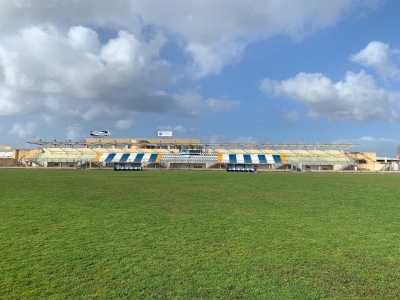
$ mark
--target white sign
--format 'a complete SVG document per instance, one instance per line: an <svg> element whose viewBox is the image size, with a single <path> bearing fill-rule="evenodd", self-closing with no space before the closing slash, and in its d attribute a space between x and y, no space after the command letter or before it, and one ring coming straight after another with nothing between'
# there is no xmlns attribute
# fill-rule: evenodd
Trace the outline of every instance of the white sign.
<svg viewBox="0 0 400 300"><path fill-rule="evenodd" d="M90 131L90 135L92 136L99 137L110 136L110 132L108 131Z"/></svg>
<svg viewBox="0 0 400 300"><path fill-rule="evenodd" d="M13 157L13 152L6 152L0 151L0 157Z"/></svg>
<svg viewBox="0 0 400 300"><path fill-rule="evenodd" d="M158 131L158 136L161 137L165 137L169 136L167 137L172 137L172 131Z"/></svg>

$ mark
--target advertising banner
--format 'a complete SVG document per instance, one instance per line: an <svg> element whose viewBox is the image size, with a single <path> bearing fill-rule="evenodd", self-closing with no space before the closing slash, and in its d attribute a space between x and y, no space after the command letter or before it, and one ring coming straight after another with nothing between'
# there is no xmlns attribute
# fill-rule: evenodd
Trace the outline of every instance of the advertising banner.
<svg viewBox="0 0 400 300"><path fill-rule="evenodd" d="M11 146L0 146L0 151L4 151L11 150Z"/></svg>
<svg viewBox="0 0 400 300"><path fill-rule="evenodd" d="M172 137L172 131L158 131L158 136L161 137Z"/></svg>
<svg viewBox="0 0 400 300"><path fill-rule="evenodd" d="M96 137L103 137L110 136L110 132L108 131L90 131L90 135Z"/></svg>
<svg viewBox="0 0 400 300"><path fill-rule="evenodd" d="M13 152L1 152L0 150L0 157L13 157Z"/></svg>

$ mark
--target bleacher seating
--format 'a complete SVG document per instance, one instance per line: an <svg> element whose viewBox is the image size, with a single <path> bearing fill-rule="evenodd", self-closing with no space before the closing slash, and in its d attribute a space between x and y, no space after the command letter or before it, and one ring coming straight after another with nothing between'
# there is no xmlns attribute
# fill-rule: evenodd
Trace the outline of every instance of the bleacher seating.
<svg viewBox="0 0 400 300"><path fill-rule="evenodd" d="M178 149L142 149L116 148L43 148L36 153L31 159L39 162L92 162L104 165L112 163L127 164L138 164L161 163L165 165L172 163L205 163L210 166L214 164L224 164L228 165L243 164L248 166L253 165L269 165L275 168L282 165L325 165L336 166L332 169L338 169L342 167L354 164L354 160L349 157L346 152L338 150L308 150L302 149L298 150L244 149L208 149L202 155L180 154Z"/></svg>

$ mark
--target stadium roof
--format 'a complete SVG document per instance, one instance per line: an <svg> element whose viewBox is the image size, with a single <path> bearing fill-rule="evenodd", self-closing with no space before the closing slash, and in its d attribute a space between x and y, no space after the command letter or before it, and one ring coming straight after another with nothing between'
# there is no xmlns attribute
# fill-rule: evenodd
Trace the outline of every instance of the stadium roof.
<svg viewBox="0 0 400 300"><path fill-rule="evenodd" d="M331 143L327 144L315 143L310 144L296 143L265 143L189 143L185 145L206 147L207 148L223 147L230 148L279 148L283 149L288 148L299 148L297 149L305 148L309 149L326 148L330 149L335 148L341 148L347 151L348 148L358 146L358 144L347 143L343 144L339 144ZM119 146L123 145L128 146L182 146L182 143L177 143L176 140L163 140L158 143L138 142L125 142L121 143L120 141L110 139L106 141L102 140L101 145L110 145ZM75 146L86 146L97 145L100 143L95 141L91 142L83 141L79 142L65 141L59 141L55 140L51 141L45 141L39 140L37 141L31 141L26 143L37 145L41 147L47 147L51 146L55 147L66 146L72 148Z"/></svg>

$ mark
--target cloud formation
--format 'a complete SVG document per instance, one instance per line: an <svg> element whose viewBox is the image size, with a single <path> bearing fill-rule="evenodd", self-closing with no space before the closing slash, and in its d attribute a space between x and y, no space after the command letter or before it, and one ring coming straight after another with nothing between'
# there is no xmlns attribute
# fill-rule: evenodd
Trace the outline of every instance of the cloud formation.
<svg viewBox="0 0 400 300"><path fill-rule="evenodd" d="M284 113L285 117L293 122L297 122L298 121L300 117L300 113L297 111L291 110L293 111L285 111Z"/></svg>
<svg viewBox="0 0 400 300"><path fill-rule="evenodd" d="M133 128L133 121L129 119L124 119L126 120L120 120L115 123L114 127L118 130L127 130Z"/></svg>
<svg viewBox="0 0 400 300"><path fill-rule="evenodd" d="M291 78L280 81L265 79L260 82L259 87L265 95L274 97L283 96L303 103L308 107L310 115L314 117L326 116L331 120L337 122L349 121L370 122L379 121L392 122L396 122L400 121L397 107L400 103L400 93L388 91L376 86L374 78L363 70L358 73L347 72L343 80L333 83L330 79L319 73L306 74L302 72Z"/></svg>
<svg viewBox="0 0 400 300"><path fill-rule="evenodd" d="M90 106L89 110L79 112L83 121L92 121L97 118L118 118L127 114L127 111L136 112L165 112L172 109L187 109L216 112L235 106L237 102L222 101L211 99L203 101L200 95L195 99L186 99L186 95L172 95L159 91L159 87L170 82L170 68L168 62L160 58L159 51L164 42L163 36L157 36L147 42L139 41L133 34L120 30L117 37L102 45L99 40L96 32L89 28L81 26L72 27L64 34L52 26L24 28L15 36L4 39L0 47L0 62L4 71L4 80L0 85L0 115L10 116L50 111L54 114L57 110L55 103L59 102L58 97L68 98L71 103L78 101ZM46 101L39 100L40 97L48 97Z"/></svg>
<svg viewBox="0 0 400 300"><path fill-rule="evenodd" d="M138 41L134 35L124 31L120 31L115 39L111 39L104 45L100 44L96 32L86 27L71 27L67 33L60 32L54 26L46 26L42 27L31 27L21 30L18 35L2 39L0 46L0 62L4 71L4 86L15 91L33 92L51 95L61 94L82 100L107 101L101 98L101 94L115 92L121 87L127 88L131 85L136 88L146 86L151 90L156 76L152 76L151 72L162 74L168 71L168 64L159 58L158 51L163 42L161 38L157 37L148 43Z"/></svg>
<svg viewBox="0 0 400 300"><path fill-rule="evenodd" d="M394 77L399 74L399 70L397 66L392 57L399 54L399 49L390 49L390 45L377 41L371 41L366 47L356 54L350 56L349 59L354 62L358 63L365 67L369 67L374 69L381 75L387 77Z"/></svg>
<svg viewBox="0 0 400 300"><path fill-rule="evenodd" d="M77 141L81 141L84 139L85 135L83 131L83 128L78 124L67 126L66 135L67 140Z"/></svg>
<svg viewBox="0 0 400 300"><path fill-rule="evenodd" d="M20 137L18 138L26 138L33 137L37 128L37 123L33 122L29 122L25 124L21 123L14 123L12 128L8 133L8 135Z"/></svg>
<svg viewBox="0 0 400 300"><path fill-rule="evenodd" d="M132 116L150 113L165 114L190 118L201 118L213 114L222 114L239 108L243 99L218 98L214 95L204 96L197 87L199 80L220 73L228 66L239 62L250 44L282 34L287 35L298 41L320 29L336 25L345 15L356 11L373 9L380 0L342 0L330 1L310 0L257 0L246 2L237 0L199 1L174 0L164 1L121 0L116 2L98 0L94 6L91 0L70 1L66 0L12 0L0 2L0 116L8 119L25 117L27 122L44 123L60 127L65 134L66 123L88 124L97 121L111 122L116 130L125 130L133 127ZM67 136L75 136L76 128L67 129ZM167 55L165 49L172 45L173 55ZM17 127L10 130L22 138ZM288 114L289 118L296 119L296 114ZM9 124L22 124L13 119ZM321 109L313 106L315 114ZM354 58L361 61L371 61L360 58Z"/></svg>
<svg viewBox="0 0 400 300"><path fill-rule="evenodd" d="M357 0L342 0L330 1L308 0L302 2L293 0L259 0L248 2L229 0L188 2L184 0L162 1L121 0L115 3L105 0L97 1L95 6L91 0L74 1L56 0L52 1L28 0L12 0L0 2L0 27L9 35L29 27L38 27L50 24L61 32L73 28L68 34L71 45L81 51L92 53L94 49L100 49L94 32L87 29L80 29L77 24L99 28L124 28L135 36L135 40L145 40L154 35L176 37L183 50L192 57L187 63L189 72L196 78L219 73L227 65L237 62L241 57L247 45L256 41L266 39L277 34L286 34L295 39L299 39L319 29L335 25L342 18L343 14L357 7L374 7L380 0L361 1ZM121 45L120 41L112 44ZM136 43L137 48L142 46Z"/></svg>

